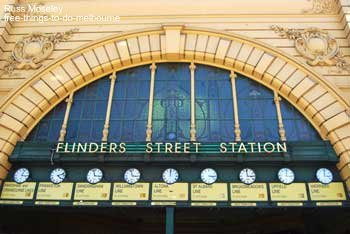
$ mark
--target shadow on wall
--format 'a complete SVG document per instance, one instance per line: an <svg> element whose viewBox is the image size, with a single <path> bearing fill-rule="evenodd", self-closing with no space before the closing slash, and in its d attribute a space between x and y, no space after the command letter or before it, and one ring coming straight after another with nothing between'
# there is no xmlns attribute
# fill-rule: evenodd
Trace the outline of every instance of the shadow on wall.
<svg viewBox="0 0 350 234"><path fill-rule="evenodd" d="M198 209L190 208L177 208L175 212L175 234L182 234L249 234L350 234L350 213L348 208L303 208L265 209L212 209L202 208ZM72 234L82 233L87 234L127 234L165 234L165 208L113 208L109 209L83 208L46 208L42 207L32 208L12 208L2 208L0 215L0 234Z"/></svg>

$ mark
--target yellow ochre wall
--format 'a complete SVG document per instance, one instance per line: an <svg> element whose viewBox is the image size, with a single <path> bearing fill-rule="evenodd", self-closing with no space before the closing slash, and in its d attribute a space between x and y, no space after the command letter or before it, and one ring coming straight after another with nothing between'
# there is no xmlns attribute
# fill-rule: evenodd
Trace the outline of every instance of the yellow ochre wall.
<svg viewBox="0 0 350 234"><path fill-rule="evenodd" d="M350 11L350 1L320 0L244 0L205 0L199 1L179 0L175 1L155 0L146 1L142 0L127 1L123 0L70 0L52 1L39 1L44 5L63 6L63 15L77 16L90 14L101 15L120 16L120 22L44 22L0 22L0 68L6 65L6 61L11 54L16 42L32 32L53 33L69 31L74 28L79 29L68 40L57 43L53 52L42 64L41 69L15 70L10 74L4 72L0 73L0 180L4 179L11 165L7 160L18 140L23 140L40 119L71 92L113 71L153 62L180 61L203 63L239 72L277 91L301 111L320 133L323 138L330 140L340 158L339 169L344 180L350 185L350 69L338 69L334 66L317 65L313 66L306 64L307 60L295 48L294 40L282 37L271 28L272 24L291 29L319 28L323 30L336 39L340 52L350 64L349 27L348 11ZM18 2L5 0L0 5ZM24 4L38 1L19 1Z"/></svg>

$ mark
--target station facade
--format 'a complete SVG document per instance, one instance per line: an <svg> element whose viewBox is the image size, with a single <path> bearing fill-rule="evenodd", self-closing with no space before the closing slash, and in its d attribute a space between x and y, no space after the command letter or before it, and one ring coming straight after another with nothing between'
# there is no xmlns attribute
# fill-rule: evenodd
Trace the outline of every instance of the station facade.
<svg viewBox="0 0 350 234"><path fill-rule="evenodd" d="M84 233L175 233L347 233L349 227L340 224L340 219L346 220L349 205L350 167L350 90L349 31L347 19L348 1L295 1L292 6L285 1L251 1L236 3L203 1L200 8L187 1L172 2L165 5L156 0L146 3L63 1L45 1L37 6L59 6L65 14L77 19L87 9L97 15L118 16L119 22L60 21L56 22L1 22L2 71L0 79L1 104L0 131L0 162L2 221L2 231L37 233L35 217L47 221L44 228L56 225L55 233L67 233L78 228L68 221L74 218L78 224L85 225ZM36 2L5 3L27 9ZM68 215L58 221L49 217L52 213ZM23 218L18 227L11 218L17 215ZM4 12L15 17L18 12ZM272 225L265 216L273 219ZM83 3L86 9L78 8Z"/></svg>

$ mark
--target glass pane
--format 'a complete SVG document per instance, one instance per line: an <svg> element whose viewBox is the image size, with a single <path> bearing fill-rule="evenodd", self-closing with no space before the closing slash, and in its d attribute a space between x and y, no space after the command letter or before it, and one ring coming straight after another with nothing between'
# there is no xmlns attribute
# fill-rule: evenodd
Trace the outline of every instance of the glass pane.
<svg viewBox="0 0 350 234"><path fill-rule="evenodd" d="M155 83L154 103L153 110L153 139L156 140L181 141L189 141L190 121L190 75L189 64L182 64L170 63L168 64L161 64L157 65L157 69Z"/></svg>
<svg viewBox="0 0 350 234"><path fill-rule="evenodd" d="M117 74L117 80L113 97L112 108L111 108L109 141L122 141L126 142L145 141L146 135L146 129L148 113L149 94L150 86L150 72L149 65L125 70Z"/></svg>
<svg viewBox="0 0 350 234"><path fill-rule="evenodd" d="M197 137L198 141L209 142L219 141L224 140L234 141L234 117L232 97L232 91L229 71L213 67L201 65L197 65L196 69L195 78L196 90L195 88L196 98L196 121Z"/></svg>
<svg viewBox="0 0 350 234"><path fill-rule="evenodd" d="M238 106L238 110L240 122L241 134L242 141L279 141L278 124L277 115L274 100L273 92L269 90L260 84L240 75L236 79Z"/></svg>
<svg viewBox="0 0 350 234"><path fill-rule="evenodd" d="M68 124L66 139L66 141L86 142L95 141L100 141L102 137L102 134L104 122L106 116L106 112L108 100L108 96L110 87L110 79L106 77L98 80L76 92L73 98L73 103L70 114Z"/></svg>
<svg viewBox="0 0 350 234"><path fill-rule="evenodd" d="M286 137L288 141L317 141L322 140L317 132L304 116L301 115L299 111L288 102L286 100L282 99L281 104L281 109L284 126L286 133Z"/></svg>
<svg viewBox="0 0 350 234"><path fill-rule="evenodd" d="M59 133L62 125L66 109L66 102L64 101L60 103L55 107L55 108L44 117L32 131L28 136L26 140L29 141L36 141L55 142L57 141L59 137Z"/></svg>

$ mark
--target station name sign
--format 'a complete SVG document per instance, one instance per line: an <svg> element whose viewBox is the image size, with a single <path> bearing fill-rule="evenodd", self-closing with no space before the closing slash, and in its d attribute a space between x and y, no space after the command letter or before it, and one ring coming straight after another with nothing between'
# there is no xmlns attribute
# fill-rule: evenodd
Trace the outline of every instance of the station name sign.
<svg viewBox="0 0 350 234"><path fill-rule="evenodd" d="M287 153L287 146L286 142L227 142L211 143L189 142L151 142L137 143L115 142L89 142L85 143L77 142L59 142L56 146L56 153L97 153L120 154L157 154L161 153L172 154L196 154L200 153L211 154L238 154L261 153Z"/></svg>

